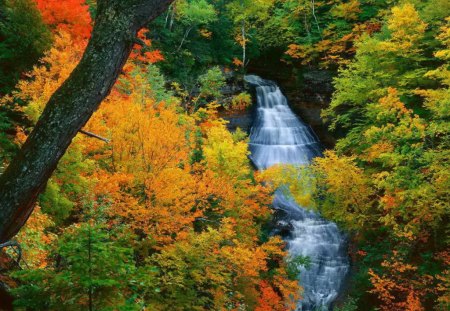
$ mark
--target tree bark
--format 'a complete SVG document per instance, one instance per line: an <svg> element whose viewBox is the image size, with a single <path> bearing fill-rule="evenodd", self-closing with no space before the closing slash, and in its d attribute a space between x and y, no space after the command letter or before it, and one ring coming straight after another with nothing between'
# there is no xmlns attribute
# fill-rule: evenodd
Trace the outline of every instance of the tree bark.
<svg viewBox="0 0 450 311"><path fill-rule="evenodd" d="M26 221L31 213L38 195L44 188L49 178L74 137L86 123L105 97L109 94L121 70L131 51L137 31L166 10L173 0L97 0L97 14L91 39L80 62L69 77L57 91L53 94L34 129L21 149L0 178L0 243L7 241L16 234Z"/></svg>

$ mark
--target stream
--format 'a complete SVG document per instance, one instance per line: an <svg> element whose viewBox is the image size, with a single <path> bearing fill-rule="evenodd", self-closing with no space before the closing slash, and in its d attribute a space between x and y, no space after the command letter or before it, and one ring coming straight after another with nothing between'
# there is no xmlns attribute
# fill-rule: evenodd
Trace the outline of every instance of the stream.
<svg viewBox="0 0 450 311"><path fill-rule="evenodd" d="M286 242L289 255L294 258L298 256L307 257L310 262L307 266L299 266L299 282L303 288L302 299L298 304L297 311L331 310L333 303L339 295L349 270L349 261L346 250L347 244L346 237L339 229L335 223L323 219L318 213L304 209L281 191L276 191L272 207L284 216L277 221L277 225L285 232L283 236ZM244 78L249 84L255 87L257 100L256 111L250 133L250 142L251 160L260 171L276 164L308 165L314 157L321 156L322 152L321 144L311 128L300 120L289 107L286 97L282 93L279 87L272 81L266 80L254 75L249 75Z"/></svg>

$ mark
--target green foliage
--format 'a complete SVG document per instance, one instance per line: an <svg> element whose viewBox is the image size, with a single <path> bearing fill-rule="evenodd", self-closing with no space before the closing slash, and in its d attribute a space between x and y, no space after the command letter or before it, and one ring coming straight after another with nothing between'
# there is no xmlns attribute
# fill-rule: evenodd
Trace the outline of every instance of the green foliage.
<svg viewBox="0 0 450 311"><path fill-rule="evenodd" d="M222 97L222 89L225 85L225 78L220 68L216 66L210 69L204 74L199 77L200 91L199 97L203 97L207 99L218 99Z"/></svg>
<svg viewBox="0 0 450 311"><path fill-rule="evenodd" d="M287 262L287 273L290 279L294 280L298 279L302 266L304 269L309 269L311 265L311 260L309 257L305 256L297 256L295 257L290 257L286 260Z"/></svg>
<svg viewBox="0 0 450 311"><path fill-rule="evenodd" d="M194 237L192 243L177 243L174 247L154 256L150 260L150 265L158 266L158 277L160 290L156 293L152 293L155 305L163 304L167 301L171 301L171 306L173 310L196 309L203 310L207 305L213 306L212 294L215 288L226 287L231 286L230 282L231 275L222 262L220 256L214 256L213 251L220 239L218 232L213 230ZM211 256L202 256L207 253ZM190 248L195 245L195 250Z"/></svg>
<svg viewBox="0 0 450 311"><path fill-rule="evenodd" d="M112 308L122 308L127 306L127 310L138 310L137 306L130 305L126 295L126 288L133 279L133 275L136 270L133 261L133 251L129 244L129 237L118 229L111 231L103 225L85 223L68 227L58 241L54 256L60 258L52 269L33 269L16 272L12 275L24 283L13 291L16 296L15 305L18 309L37 310L71 310L82 307L98 310L108 310Z"/></svg>
<svg viewBox="0 0 450 311"><path fill-rule="evenodd" d="M7 132L14 132L13 127L11 120L6 112L0 111L0 174L3 170L2 166L9 160L13 153L17 150L17 146L13 142L10 134L9 136Z"/></svg>
<svg viewBox="0 0 450 311"><path fill-rule="evenodd" d="M119 89L123 92L129 94L131 93L134 86L140 88L142 95L154 99L157 103L164 102L170 104L176 101L173 92L166 89L166 80L160 69L154 64L148 64L145 69L136 66L130 74L132 78L132 84L127 78L120 79L120 84ZM151 88L147 87L151 84Z"/></svg>
<svg viewBox="0 0 450 311"><path fill-rule="evenodd" d="M189 26L207 24L212 22L217 19L217 16L213 5L209 3L205 0L184 0L177 3L177 13L181 22Z"/></svg>
<svg viewBox="0 0 450 311"><path fill-rule="evenodd" d="M295 284L301 267L309 268L310 258L298 257L283 260L282 243L265 244L272 240L262 236L261 225L269 216L264 207L269 203L262 186L255 185L248 159L247 135L241 129L231 134L210 108L199 107L216 100L223 102L223 89L232 71L245 70L246 60L282 58L288 66L305 71L314 66L336 69L335 90L330 106L322 115L340 137L334 151L328 151L309 167L279 166L261 173L275 188L286 190L303 206L317 210L349 232L354 269L350 283L350 297L335 310L420 310L445 309L448 304L448 237L449 144L450 94L448 0L408 1L357 0L339 1L279 0L237 1L183 0L174 3L165 14L149 25L152 48L160 49L166 60L143 70L136 68L122 77L108 107L96 116L94 131L114 137L111 144L98 146L99 141L74 141L39 199L39 207L19 236L29 268L12 273L19 283L14 291L18 310L69 310L80 309L123 310L188 310L255 309L259 300L281 299L285 281ZM32 66L49 46L51 39L32 0L0 0L0 95L10 92L20 76ZM25 112L34 122L57 85L51 81L62 82L78 58L67 48L64 55L56 52L66 43L62 37L52 56L31 80L39 83L22 85L22 95L8 103ZM2 105L0 116L0 173L17 148L14 140L19 110ZM232 97L228 104L234 110L245 110L251 103L251 95L242 93ZM157 154L168 140L176 163L169 171L160 160L170 160L171 156ZM139 103L133 115L123 119L124 113L138 97ZM96 211L93 218L86 205L88 200ZM134 231L134 237L122 226L125 221ZM94 15L96 1L87 1ZM166 77L174 91L166 91ZM37 95L38 100L28 101L30 95ZM148 143L149 129L154 138ZM182 107L167 111L182 102ZM157 120L162 128L152 127Z"/></svg>
<svg viewBox="0 0 450 311"><path fill-rule="evenodd" d="M324 117L341 136L334 151L326 151L323 158L316 158L310 168L281 167L268 169L263 175L277 187L283 184L301 205L317 209L323 216L336 222L353 235L353 242L359 250L355 253L356 271L352 278L352 296L359 299L349 301L344 310L355 310L364 306L376 297L384 310L397 310L414 305L418 310L440 308L431 300L446 300L444 280L448 275L442 265L447 259L437 259L448 250L448 241L438 238L447 235L446 220L449 216L448 199L450 168L448 159L449 75L448 69L449 25L431 18L430 5L422 4L418 7L427 8L427 13L407 2L391 8L379 32L362 35L356 43L356 57L345 67L341 68L334 81L335 91L329 108L322 113ZM337 18L344 18L342 8L335 7L331 12ZM442 284L442 292L432 290L435 283ZM421 15L428 16L426 24Z"/></svg>
<svg viewBox="0 0 450 311"><path fill-rule="evenodd" d="M237 143L243 141L247 141L248 137L248 134L242 130L238 127L232 134L232 136L234 143Z"/></svg>
<svg viewBox="0 0 450 311"><path fill-rule="evenodd" d="M90 185L88 181L83 174L90 172L93 168L93 164L92 160L85 158L82 154L80 147L76 145L72 145L68 150L61 160L53 176L49 181L45 190L39 197L39 203L45 213L52 216L53 221L60 226L71 214L76 207L81 207L84 201L89 199L86 195Z"/></svg>
<svg viewBox="0 0 450 311"><path fill-rule="evenodd" d="M44 212L52 216L56 221L56 222L60 222L67 218L74 207L74 203L69 200L62 192L61 194L61 189L57 183L50 179L47 185L45 192L40 196L39 201L42 208Z"/></svg>
<svg viewBox="0 0 450 311"><path fill-rule="evenodd" d="M89 7L89 12L93 20L95 19L96 12L97 8L97 1L95 0L86 0L86 3Z"/></svg>
<svg viewBox="0 0 450 311"><path fill-rule="evenodd" d="M166 15L159 17L150 27L157 39L153 40L154 46L162 50L166 61L159 64L164 74L171 80L178 82L186 90L191 93L196 85L198 76L214 65L230 63L234 55L233 38L230 33L232 25L230 20L224 14L223 2L200 0L188 0L175 3L169 9Z"/></svg>
<svg viewBox="0 0 450 311"><path fill-rule="evenodd" d="M17 82L21 74L30 69L50 46L51 40L51 36L50 32L44 24L38 11L35 2L31 0L2 0L0 3L0 12L1 16L0 25L0 94L4 94L10 92Z"/></svg>
<svg viewBox="0 0 450 311"><path fill-rule="evenodd" d="M358 310L358 306L357 304L358 300L351 297L348 297L342 306L338 307L333 310L338 311L356 311Z"/></svg>
<svg viewBox="0 0 450 311"><path fill-rule="evenodd" d="M430 298L437 299L440 294L430 289L432 282L439 282L445 272L440 266L439 254L448 248L448 242L435 237L444 236L446 231L445 220L449 214L446 192L449 186L448 142L448 107L449 103L448 80L448 27L434 20L428 20L435 28L429 28L421 18L421 12L408 2L392 8L380 33L362 36L357 44L356 58L346 68L342 69L335 81L335 91L330 107L323 114L331 123L331 128L339 131L343 136L337 143L335 152L327 152L324 159L316 159L312 169L318 186L314 201L323 215L341 224L348 230L352 230L359 239L358 271L354 277L355 285L353 296L362 298L357 304L362 306L368 297L364 293L369 291L377 297L384 309L399 310L404 305L428 306ZM436 31L436 25L440 26L440 32Z"/></svg>
<svg viewBox="0 0 450 311"><path fill-rule="evenodd" d="M332 129L339 128L347 131L351 128L355 131L360 131L359 126L365 122L366 103L376 103L379 99L387 94L387 87L395 87L408 103L418 102L414 95L414 89L422 85L433 85L425 75L428 65L437 61L425 54L422 47L428 40L424 32L426 26L413 6L407 5L392 10L392 14L387 22L387 26L382 33L372 36L363 36L357 44L357 53L354 61L346 68L341 70L339 76L334 82L336 89L330 107L322 114L325 118L332 119ZM342 143L346 143L345 139Z"/></svg>
<svg viewBox="0 0 450 311"><path fill-rule="evenodd" d="M241 93L239 93L239 94L232 97L231 102L231 109L234 110L244 110L251 106L252 102L252 98L251 95L245 92Z"/></svg>

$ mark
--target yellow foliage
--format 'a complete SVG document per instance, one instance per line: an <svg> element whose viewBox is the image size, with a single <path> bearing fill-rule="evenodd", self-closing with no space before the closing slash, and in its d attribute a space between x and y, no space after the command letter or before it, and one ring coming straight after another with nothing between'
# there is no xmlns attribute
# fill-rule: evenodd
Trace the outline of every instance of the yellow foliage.
<svg viewBox="0 0 450 311"><path fill-rule="evenodd" d="M234 141L232 136L224 125L210 127L206 132L207 138L203 150L205 158L206 166L218 175L223 175L239 180L245 179L250 174L250 168L247 156L249 155L248 146L246 141Z"/></svg>
<svg viewBox="0 0 450 311"><path fill-rule="evenodd" d="M401 6L392 7L391 16L388 20L388 28L391 32L391 40L384 42L382 42L380 47L389 51L396 52L402 54L406 54L415 52L419 50L419 42L422 38L425 32L427 25L426 23L422 21L415 7L410 3L406 3Z"/></svg>
<svg viewBox="0 0 450 311"><path fill-rule="evenodd" d="M427 72L424 76L440 81L445 87L436 89L416 90L416 94L422 95L425 99L425 106L439 118L447 118L450 114L450 71L448 65L448 61L450 58L450 17L446 19L446 24L441 27L441 32L437 38L442 44L443 48L435 53L436 57L444 61L444 64L438 68ZM448 123L447 126L445 125L448 129Z"/></svg>
<svg viewBox="0 0 450 311"><path fill-rule="evenodd" d="M313 169L320 177L320 181L326 189L327 196L331 196L333 199L329 206L326 203L321 211L325 217L328 217L344 224L348 228L353 229L361 228L371 221L370 217L374 217L371 210L371 197L374 191L371 186L369 181L365 175L363 170L356 166L355 161L355 157L339 156L333 151L326 151L323 158L316 158L313 163Z"/></svg>
<svg viewBox="0 0 450 311"><path fill-rule="evenodd" d="M360 6L360 2L357 0L350 0L350 1L343 3L341 3L334 7L331 12L333 16L343 18L347 20L354 20L358 18L358 15L361 11Z"/></svg>
<svg viewBox="0 0 450 311"><path fill-rule="evenodd" d="M240 111L244 110L249 107L252 103L252 99L250 95L250 94L244 92L237 95L233 96L231 103L231 106L232 110L236 110Z"/></svg>
<svg viewBox="0 0 450 311"><path fill-rule="evenodd" d="M307 208L315 208L314 201L312 196L316 189L315 180L311 178L311 172L305 167L289 165L275 165L258 174L258 179L265 182L268 182L272 190L280 189L283 190L288 190L285 195L291 195L300 206Z"/></svg>
<svg viewBox="0 0 450 311"><path fill-rule="evenodd" d="M54 224L50 217L46 214L42 212L39 206L37 206L28 220L25 226L21 230L16 237L22 248L22 257L28 268L45 268L48 264L48 257L50 253L50 246L56 240L56 234L44 231L49 227L53 226ZM11 254L15 258L15 254Z"/></svg>
<svg viewBox="0 0 450 311"><path fill-rule="evenodd" d="M0 101L0 104L11 103L13 98L22 100L28 103L23 109L28 118L35 122L37 121L51 96L69 76L81 58L83 51L83 45L73 43L69 34L64 32L59 32L55 37L53 46L45 55L41 60L41 65L34 67L32 71L26 74L29 79L21 80L16 87L18 89L13 92L12 96L7 96Z"/></svg>

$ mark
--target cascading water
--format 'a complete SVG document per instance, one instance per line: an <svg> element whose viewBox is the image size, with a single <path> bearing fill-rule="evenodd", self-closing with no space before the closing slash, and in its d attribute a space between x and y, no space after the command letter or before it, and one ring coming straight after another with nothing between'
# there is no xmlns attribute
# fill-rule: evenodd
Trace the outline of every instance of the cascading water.
<svg viewBox="0 0 450 311"><path fill-rule="evenodd" d="M330 310L332 303L337 297L349 269L349 262L345 252L346 244L345 237L334 223L324 220L319 214L306 210L298 205L281 191L277 191L274 198L273 207L282 211L285 216L283 222L285 227L289 228L289 235L285 238L290 256L300 256L309 258L310 264L306 267L300 267L299 279L304 290L303 299L299 302L298 309L303 311L316 310ZM256 88L257 101L256 114L250 134L250 143L251 159L258 169L265 169L276 164L308 164L312 158L321 155L321 147L319 141L310 127L301 122L288 106L286 98L275 83L250 74L244 78L250 84Z"/></svg>

